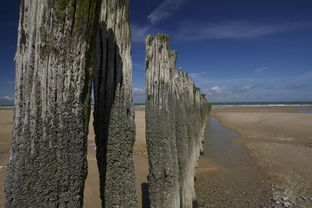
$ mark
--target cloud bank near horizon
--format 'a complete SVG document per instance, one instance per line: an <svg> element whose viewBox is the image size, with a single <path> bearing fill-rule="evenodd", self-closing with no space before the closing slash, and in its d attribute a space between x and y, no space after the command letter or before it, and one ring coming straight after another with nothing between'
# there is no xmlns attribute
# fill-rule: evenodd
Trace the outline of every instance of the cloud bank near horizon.
<svg viewBox="0 0 312 208"><path fill-rule="evenodd" d="M0 105L14 105L14 98L10 96L4 96L0 97Z"/></svg>

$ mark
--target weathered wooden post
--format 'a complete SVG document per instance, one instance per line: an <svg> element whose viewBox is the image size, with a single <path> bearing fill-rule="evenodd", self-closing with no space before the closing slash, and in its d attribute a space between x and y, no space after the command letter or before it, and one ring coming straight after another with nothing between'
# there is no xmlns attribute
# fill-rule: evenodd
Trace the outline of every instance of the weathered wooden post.
<svg viewBox="0 0 312 208"><path fill-rule="evenodd" d="M150 204L151 208L163 208L167 207L176 208L180 208L180 201L178 177L179 176L175 130L174 89L176 52L169 49L169 40L167 35L159 34L156 36L148 36L146 39L146 81L147 85L146 104L146 132L147 146L149 158L149 166L150 172L148 177L149 181L149 188Z"/></svg>
<svg viewBox="0 0 312 208"><path fill-rule="evenodd" d="M168 36L159 33L157 36L148 36L146 39L146 78L147 85L146 104L146 135L150 169L149 178L149 194L151 207L160 207L173 208L178 207L191 208L196 199L194 185L195 170L202 146L203 134L208 116L208 112L206 109L206 99L200 93L200 91L188 75L180 70L176 71L176 53L169 49L169 43Z"/></svg>
<svg viewBox="0 0 312 208"><path fill-rule="evenodd" d="M96 51L96 68L94 76L94 94L95 98L94 117L94 126L96 137L96 144L97 148L96 152L98 167L100 175L100 191L102 202L102 207L112 208L115 207L127 207L131 208L137 206L136 198L135 179L134 160L133 147L135 140L135 134L134 111L132 96L132 78L131 43L129 9L129 4L128 0L108 0L102 2L100 20L100 28L97 36Z"/></svg>
<svg viewBox="0 0 312 208"><path fill-rule="evenodd" d="M91 79L91 72L94 65L94 42L99 11L99 0L21 0L18 36L18 43L16 57L16 74L15 109L13 139L5 187L7 208L44 207L49 208L82 207L84 184L87 173L87 139L90 105Z"/></svg>
<svg viewBox="0 0 312 208"><path fill-rule="evenodd" d="M193 175L189 175L188 169L190 164L189 157L190 157L189 150L188 138L189 138L188 120L186 108L188 100L188 94L186 93L185 84L187 76L185 72L184 73L181 69L177 71L175 81L175 110L176 118L175 123L176 135L176 139L178 156L179 172L179 176L181 207L192 207L192 201L193 197L192 190L194 189L191 182L193 179Z"/></svg>

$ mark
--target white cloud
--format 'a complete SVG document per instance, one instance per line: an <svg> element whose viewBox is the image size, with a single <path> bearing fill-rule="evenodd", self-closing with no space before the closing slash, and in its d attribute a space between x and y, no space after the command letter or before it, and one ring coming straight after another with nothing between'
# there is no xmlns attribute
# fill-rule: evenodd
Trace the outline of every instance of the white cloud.
<svg viewBox="0 0 312 208"><path fill-rule="evenodd" d="M246 86L242 86L241 89L242 90L248 90L254 87L250 85L244 85Z"/></svg>
<svg viewBox="0 0 312 208"><path fill-rule="evenodd" d="M153 24L157 23L164 19L168 17L175 11L176 11L185 0L165 0L149 15L148 16L148 20Z"/></svg>
<svg viewBox="0 0 312 208"><path fill-rule="evenodd" d="M142 26L143 25L132 24L131 28L132 36L132 40L135 42L139 42L143 43L148 34L150 34L154 31L158 32L162 32L158 30L160 29L156 29L152 26L168 17L175 11L179 8L181 4L185 2L187 0L164 0L159 6L148 15L147 19L148 19L150 23Z"/></svg>
<svg viewBox="0 0 312 208"><path fill-rule="evenodd" d="M202 77L207 76L207 72L199 72L195 73L190 73L189 76L193 79L197 79Z"/></svg>
<svg viewBox="0 0 312 208"><path fill-rule="evenodd" d="M145 93L145 89L143 88L133 88L133 94L136 95L144 95Z"/></svg>
<svg viewBox="0 0 312 208"><path fill-rule="evenodd" d="M144 103L145 101L145 89L143 88L133 88L133 92L134 102L137 103Z"/></svg>
<svg viewBox="0 0 312 208"><path fill-rule="evenodd" d="M133 63L133 70L136 71L145 71L145 64L139 63Z"/></svg>
<svg viewBox="0 0 312 208"><path fill-rule="evenodd" d="M299 76L296 77L297 80L306 81L308 81L312 80L312 70L310 71L308 71L304 73L299 75Z"/></svg>
<svg viewBox="0 0 312 208"><path fill-rule="evenodd" d="M208 72L201 72L191 73L190 75L198 86L202 89L202 92L206 94L209 101L217 102L246 101L294 101L298 100L305 101L310 101L312 97L312 87L311 83L312 79L312 70L308 70L300 74L293 75L269 76L261 77L251 73L252 76L229 78L221 78L215 77Z"/></svg>
<svg viewBox="0 0 312 208"><path fill-rule="evenodd" d="M250 98L251 95L254 95L254 91L253 93L252 90L259 87L261 85L241 85L237 86L223 86L225 87L216 86L209 88L203 90L203 91L207 96L208 101L216 102L233 101L244 100Z"/></svg>
<svg viewBox="0 0 312 208"><path fill-rule="evenodd" d="M311 27L311 24L303 23L267 23L258 23L242 21L233 21L231 22L207 23L201 23L187 22L181 25L176 34L177 38L181 40L185 40L189 41L196 40L226 39L231 39L254 38L276 34L287 31L291 31L297 29L305 29Z"/></svg>
<svg viewBox="0 0 312 208"><path fill-rule="evenodd" d="M8 96L4 96L0 98L3 100L10 101L12 101L15 99L12 97Z"/></svg>
<svg viewBox="0 0 312 208"><path fill-rule="evenodd" d="M277 90L308 90L309 88L309 86L305 84L287 84L285 85L274 85L269 87L268 89Z"/></svg>
<svg viewBox="0 0 312 208"><path fill-rule="evenodd" d="M132 36L132 40L135 42L144 42L144 41L148 34L151 28L151 27L147 25L145 26L141 26L134 24L131 26Z"/></svg>
<svg viewBox="0 0 312 208"><path fill-rule="evenodd" d="M244 85L240 86L233 86L225 87L215 86L204 90L202 91L208 95L230 95L241 94L246 92L252 89L257 87L258 85L253 86L251 85Z"/></svg>
<svg viewBox="0 0 312 208"><path fill-rule="evenodd" d="M198 86L202 88L205 88L216 85L231 86L252 85L256 85L263 84L268 86L273 85L277 83L283 83L295 81L303 81L303 76L305 76L307 80L309 76L309 73L307 73L295 76L286 76L284 73L283 76L271 76L261 77L251 73L250 74L246 74L247 76L236 77L232 78L225 77L219 78L221 77L215 77L208 72L197 72L195 73L191 73L190 75ZM312 77L312 70L311 72L311 79Z"/></svg>
<svg viewBox="0 0 312 208"><path fill-rule="evenodd" d="M218 94L223 92L224 90L224 89L218 86L214 86L216 87L213 87L210 89L212 93L218 93Z"/></svg>
<svg viewBox="0 0 312 208"><path fill-rule="evenodd" d="M262 73L262 72L272 69L269 67L264 67L256 69L253 71L257 73Z"/></svg>
<svg viewBox="0 0 312 208"><path fill-rule="evenodd" d="M0 97L0 105L10 105L14 104L14 98L10 96L2 96L4 97Z"/></svg>

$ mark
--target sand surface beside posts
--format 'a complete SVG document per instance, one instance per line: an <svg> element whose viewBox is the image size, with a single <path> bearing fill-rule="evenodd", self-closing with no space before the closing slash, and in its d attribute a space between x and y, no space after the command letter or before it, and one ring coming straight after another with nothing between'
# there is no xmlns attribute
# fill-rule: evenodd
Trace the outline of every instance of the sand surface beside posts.
<svg viewBox="0 0 312 208"><path fill-rule="evenodd" d="M287 185L289 198L293 196L297 197L296 190L300 191L306 200L298 199L298 203L305 202L308 206L309 200L312 196L310 192L305 189L312 187L311 183L312 159L312 114L302 114L297 112L302 109L312 109L305 107L231 107L214 108L213 113L221 122L224 125L231 128L241 135L239 139L234 140L235 143L240 143L246 146L248 152L259 167L264 170L271 183L277 185L279 189L283 189L283 184ZM145 140L145 116L144 107L136 107L136 143L134 149L135 152L136 184L139 208L142 204L142 183L146 183L146 177L148 173L148 167ZM94 146L94 136L91 116L88 140L88 162L89 168L85 191L85 208L99 208L100 204L98 182L98 173L96 164ZM13 122L13 110L1 107L0 112L0 166L7 166L9 146L11 141L11 134ZM217 166L208 160L201 158L197 173L209 172L213 174L222 169L222 167ZM3 178L5 172L5 168L0 168L0 208L4 207ZM282 190L277 190L277 194L284 196Z"/></svg>
<svg viewBox="0 0 312 208"><path fill-rule="evenodd" d="M4 208L4 177L6 173L6 169L5 166L7 166L9 158L9 151L11 139L11 135L13 124L13 113L12 108L5 107L1 107L0 110L0 166L3 168L0 168L0 208Z"/></svg>
<svg viewBox="0 0 312 208"><path fill-rule="evenodd" d="M218 107L213 109L213 115L218 118L222 125L231 129L240 134L239 138L234 140L234 143L242 144L246 147L247 151L257 166L264 172L271 187L272 193L272 200L275 205L289 203L299 207L312 207L312 147L312 114L297 113L301 110L311 111L312 107Z"/></svg>
<svg viewBox="0 0 312 208"><path fill-rule="evenodd" d="M145 136L145 111L144 107L136 107L136 143L134 148L135 154L136 180L136 185L138 200L138 208L142 207L142 184L147 182L148 168L147 155L146 151ZM99 182L94 145L93 116L91 116L90 119L88 141L88 176L86 181L84 207L89 208L101 208L101 202L99 196ZM9 156L9 151L11 139L11 135L13 124L13 108L0 107L0 208L4 208L4 198L3 185L6 168L1 168L2 166L6 166L8 162Z"/></svg>

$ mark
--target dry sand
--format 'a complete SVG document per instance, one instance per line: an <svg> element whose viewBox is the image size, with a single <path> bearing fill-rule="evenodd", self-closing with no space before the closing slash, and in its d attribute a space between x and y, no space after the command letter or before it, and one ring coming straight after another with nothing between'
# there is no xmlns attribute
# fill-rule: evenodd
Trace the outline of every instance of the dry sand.
<svg viewBox="0 0 312 208"><path fill-rule="evenodd" d="M146 151L145 138L145 111L144 107L136 107L136 130L137 132L136 137L136 141L134 149L135 153L136 181L137 192L138 198L139 207L142 208L142 186L145 191L145 186L141 184L147 183L148 166L147 155ZM96 160L94 145L95 141L94 142L93 120L91 115L91 118L89 127L88 144L88 176L86 182L85 190L84 207L89 208L101 208L101 202L99 196L99 179L97 167ZM1 107L0 110L0 166L6 166L8 162L12 128L13 124L13 112L12 108L7 108ZM0 168L0 208L4 208L4 203L3 180L5 173L6 168Z"/></svg>
<svg viewBox="0 0 312 208"><path fill-rule="evenodd" d="M13 124L13 113L12 108L0 108L0 165L1 167L6 166L9 158L9 151L11 139L11 135ZM0 207L4 207L4 196L3 187L4 189L3 183L3 179L5 175L6 172L6 168L0 168Z"/></svg>
<svg viewBox="0 0 312 208"><path fill-rule="evenodd" d="M147 184L148 168L149 170L148 164L148 160L146 144L145 135L145 107L136 107L136 119L135 117L136 125L136 140L134 149L135 153L135 157L136 179L136 186L138 201L139 208L146 207L148 206L148 195Z"/></svg>

